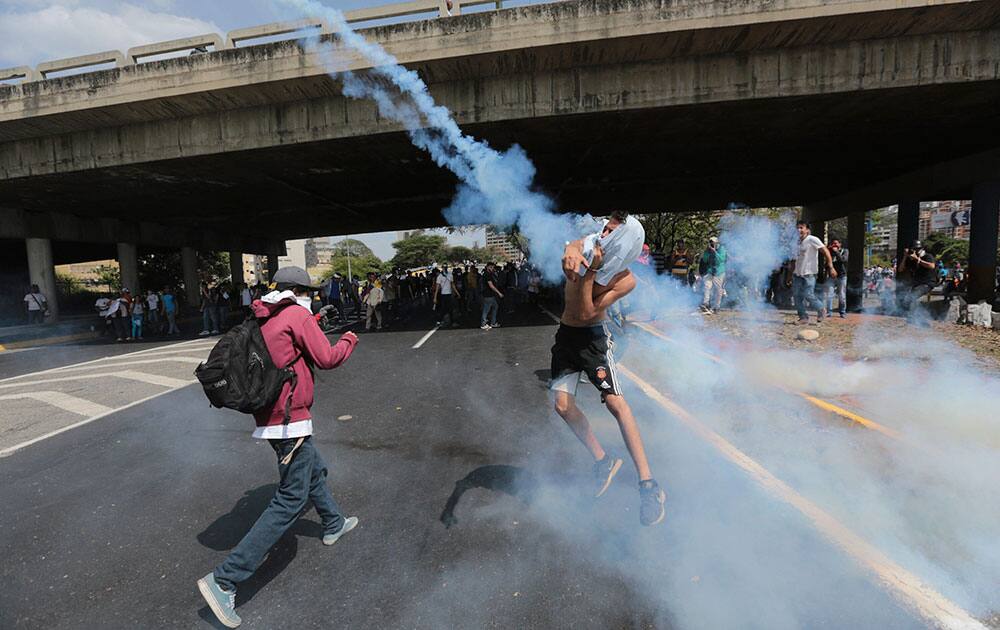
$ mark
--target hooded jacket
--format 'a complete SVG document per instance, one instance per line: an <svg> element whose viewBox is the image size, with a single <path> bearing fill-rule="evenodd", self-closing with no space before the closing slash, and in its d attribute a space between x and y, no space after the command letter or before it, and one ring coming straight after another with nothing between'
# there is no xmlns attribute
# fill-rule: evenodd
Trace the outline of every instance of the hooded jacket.
<svg viewBox="0 0 1000 630"><path fill-rule="evenodd" d="M302 437L312 434L311 409L314 393L314 380L312 368L331 369L342 365L352 353L357 340L344 335L332 346L310 311L297 303L291 291L274 291L253 302L252 311L257 318L268 318L261 325L261 332L273 361L280 368L287 366L301 354L302 358L292 365L298 381L295 390L291 393L291 383L286 383L272 409L254 413L257 428L253 437L265 439L278 439ZM292 398L289 423L284 425L284 407L290 394Z"/></svg>

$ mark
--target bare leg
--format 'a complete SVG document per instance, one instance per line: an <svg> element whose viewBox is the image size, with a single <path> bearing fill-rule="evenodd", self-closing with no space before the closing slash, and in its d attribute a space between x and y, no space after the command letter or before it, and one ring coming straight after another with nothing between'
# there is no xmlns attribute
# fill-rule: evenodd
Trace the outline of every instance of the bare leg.
<svg viewBox="0 0 1000 630"><path fill-rule="evenodd" d="M596 461L602 460L605 456L605 452L594 434L586 417L576 404L574 396L566 392L555 391L555 410L566 422L578 438L587 448Z"/></svg>
<svg viewBox="0 0 1000 630"><path fill-rule="evenodd" d="M628 404L622 396L609 393L606 397L606 405L618 422L623 439L635 465L640 481L648 480L652 478L638 426Z"/></svg>

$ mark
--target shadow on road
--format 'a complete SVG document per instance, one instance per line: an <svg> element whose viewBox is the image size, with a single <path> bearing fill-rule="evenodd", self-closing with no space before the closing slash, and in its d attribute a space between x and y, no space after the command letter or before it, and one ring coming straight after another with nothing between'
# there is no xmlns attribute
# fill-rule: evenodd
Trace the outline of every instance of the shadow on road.
<svg viewBox="0 0 1000 630"><path fill-rule="evenodd" d="M277 484L267 484L246 492L236 503L229 512L219 517L197 536L199 543L208 548L218 551L228 551L237 545L264 510L276 491ZM322 526L316 522L299 518L274 546L264 561L251 578L240 584L237 590L237 606L249 601L262 588L281 573L296 557L298 550L297 538L301 536L321 538L323 534ZM208 618L215 619L206 606L203 611L208 614ZM306 512L313 506L309 502Z"/></svg>
<svg viewBox="0 0 1000 630"><path fill-rule="evenodd" d="M509 465L485 465L472 470L469 474L455 483L455 487L444 508L439 520L448 528L458 523L458 519L454 514L462 495L467 491L476 488L482 488L500 492L520 499L530 505L533 500L538 489L539 483L536 477L523 468Z"/></svg>

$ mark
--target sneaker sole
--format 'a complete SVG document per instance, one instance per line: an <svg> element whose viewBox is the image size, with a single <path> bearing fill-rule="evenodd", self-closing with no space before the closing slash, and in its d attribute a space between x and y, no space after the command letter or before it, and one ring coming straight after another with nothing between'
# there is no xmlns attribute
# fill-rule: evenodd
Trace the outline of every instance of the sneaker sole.
<svg viewBox="0 0 1000 630"><path fill-rule="evenodd" d="M197 581L199 591L208 605L220 623L230 628L235 628L239 627L240 623L230 621L225 617L224 613L219 606L217 601L212 594L209 586L203 577Z"/></svg>
<svg viewBox="0 0 1000 630"><path fill-rule="evenodd" d="M658 524L664 520L665 516L665 501L666 497L665 492L661 489L659 493L660 513L657 519L650 523L644 525L648 526L652 526Z"/></svg>
<svg viewBox="0 0 1000 630"><path fill-rule="evenodd" d="M331 546L337 542L339 538L353 530L359 524L359 520L355 520L349 527L345 520L345 527L338 533L336 538L335 538L330 542L323 541L324 546Z"/></svg>
<svg viewBox="0 0 1000 630"><path fill-rule="evenodd" d="M603 486L595 495L595 499L602 496L610 486L613 479L623 464L623 460L619 458L614 461Z"/></svg>

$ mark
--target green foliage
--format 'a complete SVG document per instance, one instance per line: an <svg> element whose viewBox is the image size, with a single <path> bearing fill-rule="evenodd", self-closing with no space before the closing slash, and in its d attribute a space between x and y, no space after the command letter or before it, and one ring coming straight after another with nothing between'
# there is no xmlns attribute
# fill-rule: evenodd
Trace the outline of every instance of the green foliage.
<svg viewBox="0 0 1000 630"><path fill-rule="evenodd" d="M453 246L448 249L446 255L446 260L455 263L461 263L467 260L473 260L475 252L471 248L463 246Z"/></svg>
<svg viewBox="0 0 1000 630"><path fill-rule="evenodd" d="M352 257L375 256L370 248L361 241L356 239L346 238L332 245L332 256L347 256L348 252Z"/></svg>
<svg viewBox="0 0 1000 630"><path fill-rule="evenodd" d="M98 285L110 291L117 291L121 289L121 278L119 268L108 265L102 265L94 268L94 272L97 277L96 281Z"/></svg>
<svg viewBox="0 0 1000 630"><path fill-rule="evenodd" d="M420 234L392 243L396 253L392 260L392 266L405 269L426 266L432 263L445 260L447 251L446 244L446 236Z"/></svg>
<svg viewBox="0 0 1000 630"><path fill-rule="evenodd" d="M350 265L348 263L348 257L345 255L336 255L331 258L330 265L326 267L321 276L323 280L329 279L334 273L339 273L344 277L348 276L348 267L350 266L350 270L351 274L364 278L369 272L381 273L384 269L386 264L369 251L368 253L360 256L356 256L352 246L352 254L350 258Z"/></svg>
<svg viewBox="0 0 1000 630"><path fill-rule="evenodd" d="M684 240L689 252L698 252L706 247L708 238L718 234L718 224L724 213L717 211L640 214L635 216L645 228L646 240L657 251L670 252L678 240Z"/></svg>
<svg viewBox="0 0 1000 630"><path fill-rule="evenodd" d="M138 257L140 287L144 290L152 289L159 290L166 286L177 287L183 286L183 274L180 251L162 252L157 251L144 253ZM197 256L197 265L199 280L203 282L214 283L230 278L229 253L212 251L206 252L198 251Z"/></svg>
<svg viewBox="0 0 1000 630"><path fill-rule="evenodd" d="M78 279L70 275L56 272L56 283L60 293L60 295L71 295L84 292L85 288L82 282Z"/></svg>
<svg viewBox="0 0 1000 630"><path fill-rule="evenodd" d="M927 250L933 253L936 258L944 262L944 264L950 266L956 261L966 264L968 260L969 252L969 241L954 238L943 232L933 232L924 239L924 245Z"/></svg>
<svg viewBox="0 0 1000 630"><path fill-rule="evenodd" d="M469 259L482 263L492 262L496 263L505 260L504 255L493 248L479 247L472 249L472 254Z"/></svg>

